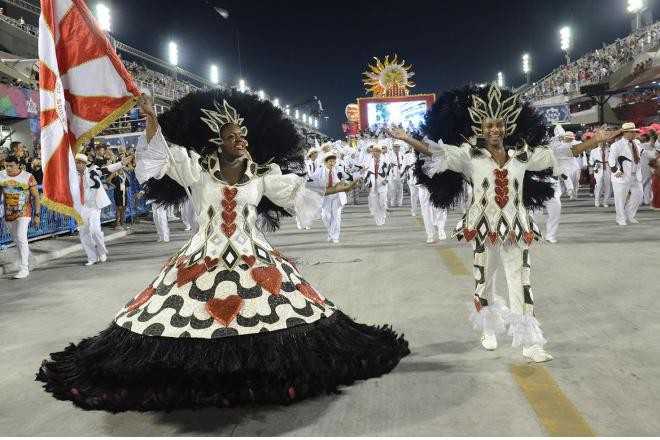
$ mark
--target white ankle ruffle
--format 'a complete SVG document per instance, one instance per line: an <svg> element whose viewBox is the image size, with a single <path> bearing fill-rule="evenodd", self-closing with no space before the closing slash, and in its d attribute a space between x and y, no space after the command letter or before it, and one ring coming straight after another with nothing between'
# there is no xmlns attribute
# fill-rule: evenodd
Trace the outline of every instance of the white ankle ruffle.
<svg viewBox="0 0 660 440"><path fill-rule="evenodd" d="M547 341L544 337L538 321L534 316L526 315L510 314L508 322L509 326L508 335L513 337L512 346L517 347L521 346L528 347L535 345L544 346Z"/></svg>
<svg viewBox="0 0 660 440"><path fill-rule="evenodd" d="M500 298L496 297L495 301L491 304L487 306L483 306L478 313L474 308L474 304L470 304L472 310L469 317L470 322L475 330L482 332L492 333L496 335L505 333L506 331L507 322L509 319L510 312L508 308Z"/></svg>

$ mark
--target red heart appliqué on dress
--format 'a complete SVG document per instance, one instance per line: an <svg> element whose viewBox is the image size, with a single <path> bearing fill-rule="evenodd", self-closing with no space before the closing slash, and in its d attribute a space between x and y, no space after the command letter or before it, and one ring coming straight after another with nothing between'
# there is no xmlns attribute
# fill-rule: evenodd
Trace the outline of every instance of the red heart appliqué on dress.
<svg viewBox="0 0 660 440"><path fill-rule="evenodd" d="M477 233L477 231L476 229L472 229L464 228L463 230L463 234L466 240L466 241L470 241L474 239Z"/></svg>
<svg viewBox="0 0 660 440"><path fill-rule="evenodd" d="M223 200L222 199L221 204L224 210L231 211L233 211L236 207L237 206L236 201L232 200L232 201Z"/></svg>
<svg viewBox="0 0 660 440"><path fill-rule="evenodd" d="M231 225L222 224L221 227L222 230L225 235L229 238L233 235L236 230L236 224L229 224Z"/></svg>
<svg viewBox="0 0 660 440"><path fill-rule="evenodd" d="M508 174L508 169L505 169L501 170L495 169L494 172L497 178L506 178Z"/></svg>
<svg viewBox="0 0 660 440"><path fill-rule="evenodd" d="M251 275L257 284L270 293L274 295L278 295L281 289L282 279L282 274L275 266L266 266L264 267L256 267L251 270Z"/></svg>
<svg viewBox="0 0 660 440"><path fill-rule="evenodd" d="M488 235L488 237L491 243L494 244L497 242L498 235L497 232L489 232Z"/></svg>
<svg viewBox="0 0 660 440"><path fill-rule="evenodd" d="M226 200L232 201L235 197L238 191L237 188L224 187L223 191L223 195Z"/></svg>
<svg viewBox="0 0 660 440"><path fill-rule="evenodd" d="M150 298L154 295L156 291L153 287L149 286L137 295L131 303L126 307L129 312L136 310L147 302L148 302Z"/></svg>
<svg viewBox="0 0 660 440"><path fill-rule="evenodd" d="M181 265L177 266L177 278L176 282L178 287L180 287L199 278L204 272L212 271L216 268L219 262L219 259L212 259L206 255L203 262L198 263L188 267Z"/></svg>
<svg viewBox="0 0 660 440"><path fill-rule="evenodd" d="M223 211L222 213L222 217L223 221L227 224L232 224L236 220L237 214L235 211Z"/></svg>
<svg viewBox="0 0 660 440"><path fill-rule="evenodd" d="M242 255L242 257L243 261L249 265L251 267L255 264L256 260L256 257L253 255L249 256L245 255Z"/></svg>
<svg viewBox="0 0 660 440"><path fill-rule="evenodd" d="M294 287L304 296L314 302L318 304L323 304L324 300L316 291L312 286L306 283L298 284Z"/></svg>
<svg viewBox="0 0 660 440"><path fill-rule="evenodd" d="M223 299L213 298L206 302L206 310L212 318L226 327L234 320L242 308L244 301L239 295L232 295Z"/></svg>
<svg viewBox="0 0 660 440"><path fill-rule="evenodd" d="M500 196L501 195L496 195L495 198L495 200L498 206L502 209L505 207L509 200L509 199L508 195Z"/></svg>
<svg viewBox="0 0 660 440"><path fill-rule="evenodd" d="M523 239L527 244L531 244L534 238L534 233L531 231L527 232L526 231L523 235Z"/></svg>

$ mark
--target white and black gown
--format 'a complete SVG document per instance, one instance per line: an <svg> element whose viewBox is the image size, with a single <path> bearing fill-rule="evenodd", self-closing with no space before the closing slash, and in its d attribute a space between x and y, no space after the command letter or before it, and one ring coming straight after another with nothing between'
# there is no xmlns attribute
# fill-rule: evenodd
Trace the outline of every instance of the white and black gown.
<svg viewBox="0 0 660 440"><path fill-rule="evenodd" d="M378 327L355 323L305 280L292 261L270 245L258 227L256 207L263 196L280 206L293 211L301 223L308 224L319 215L322 196L296 174L281 174L278 165L261 166L248 160L245 173L237 184L229 185L223 180L217 156L202 158L177 146L170 146L171 158L167 153L168 146L159 130L148 144L143 139L138 147L138 166L136 171L140 180L167 175L190 189L200 229L175 255L166 261L157 276L137 292L115 317L110 326L99 334L51 355L41 366L36 378L58 399L70 400L81 408L113 411L136 410L161 410L208 406L231 406L244 403L288 403L318 394L336 392L338 386L390 372L409 351L407 341L386 326Z"/></svg>

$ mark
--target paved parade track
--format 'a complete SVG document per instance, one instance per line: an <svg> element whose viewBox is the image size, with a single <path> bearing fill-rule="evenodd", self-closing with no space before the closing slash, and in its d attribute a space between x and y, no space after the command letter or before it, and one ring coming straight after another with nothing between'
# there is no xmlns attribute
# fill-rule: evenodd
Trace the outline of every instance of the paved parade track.
<svg viewBox="0 0 660 440"><path fill-rule="evenodd" d="M327 244L320 222L310 231L298 231L290 220L272 238L273 244L289 256L303 260L300 268L310 282L356 320L373 324L390 323L410 341L412 353L390 374L345 388L341 394L316 398L286 407L261 407L240 409L111 414L78 410L71 403L54 400L33 378L43 357L106 327L118 309L151 280L167 257L183 244L186 234L177 222L172 243L156 244L152 225L145 223L129 236L109 244L109 263L85 269L82 254L57 260L34 271L26 281L0 280L0 393L0 435L334 435L477 435L481 436L544 435L660 435L660 322L656 305L660 295L660 214L644 209L638 215L641 224L622 228L615 225L613 207L596 209L586 197L578 201L565 201L557 244L539 244L532 251L532 277L537 315L549 341L547 348L557 359L542 365L527 365L518 351L511 348L507 338L494 353L483 350L467 319L473 283L471 276L471 250L452 241L427 246L420 219L412 218L406 208L396 208L384 228L375 226L365 204L345 207L341 245ZM460 213L450 212L447 230L454 226Z"/></svg>

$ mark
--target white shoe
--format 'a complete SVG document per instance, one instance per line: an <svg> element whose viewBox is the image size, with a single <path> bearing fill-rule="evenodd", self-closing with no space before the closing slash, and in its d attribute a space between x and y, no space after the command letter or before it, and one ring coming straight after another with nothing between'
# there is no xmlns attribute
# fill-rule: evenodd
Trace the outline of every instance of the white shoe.
<svg viewBox="0 0 660 440"><path fill-rule="evenodd" d="M444 230L438 230L438 239L441 240L445 240L447 238L446 234Z"/></svg>
<svg viewBox="0 0 660 440"><path fill-rule="evenodd" d="M411 215L412 217L416 217L416 213L414 212L412 212Z"/></svg>
<svg viewBox="0 0 660 440"><path fill-rule="evenodd" d="M634 218L630 218L632 219L628 219L628 223L631 224L639 224L640 222L636 219Z"/></svg>
<svg viewBox="0 0 660 440"><path fill-rule="evenodd" d="M595 207L600 207L600 205L599 201L595 201Z"/></svg>
<svg viewBox="0 0 660 440"><path fill-rule="evenodd" d="M481 343L483 347L487 350L491 351L496 349L498 346L496 335L493 333L484 331L482 334L481 339Z"/></svg>
<svg viewBox="0 0 660 440"><path fill-rule="evenodd" d="M339 240L338 239L334 239L331 241L335 244L338 244L339 242Z"/></svg>
<svg viewBox="0 0 660 440"><path fill-rule="evenodd" d="M169 243L170 241L170 239L169 238L161 240L166 243Z"/></svg>
<svg viewBox="0 0 660 440"><path fill-rule="evenodd" d="M557 240L554 238L546 238L546 241L550 243L555 244L557 243Z"/></svg>
<svg viewBox="0 0 660 440"><path fill-rule="evenodd" d="M157 242L160 242L158 243L165 241L163 239L159 238L158 237Z"/></svg>
<svg viewBox="0 0 660 440"><path fill-rule="evenodd" d="M608 208L609 206L609 205L605 203L604 202L603 207Z"/></svg>
<svg viewBox="0 0 660 440"><path fill-rule="evenodd" d="M12 279L23 279L28 277L29 275L29 270L23 269L13 275Z"/></svg>
<svg viewBox="0 0 660 440"><path fill-rule="evenodd" d="M87 266L90 266L95 264L97 262L93 261L88 261L83 265Z"/></svg>
<svg viewBox="0 0 660 440"><path fill-rule="evenodd" d="M101 254L99 257L99 261L102 262L102 263L107 261L107 255L105 254Z"/></svg>
<svg viewBox="0 0 660 440"><path fill-rule="evenodd" d="M184 231L190 231L191 229L191 227L187 226L184 228Z"/></svg>
<svg viewBox="0 0 660 440"><path fill-rule="evenodd" d="M617 224L621 226L625 226L628 224L624 221L625 222L618 222L617 220Z"/></svg>
<svg viewBox="0 0 660 440"><path fill-rule="evenodd" d="M539 363L549 361L553 359L553 356L546 352L542 346L538 345L534 345L529 347L523 347L522 352L523 356L530 359L534 362Z"/></svg>
<svg viewBox="0 0 660 440"><path fill-rule="evenodd" d="M309 230L312 229L308 226L304 227L305 230Z"/></svg>

